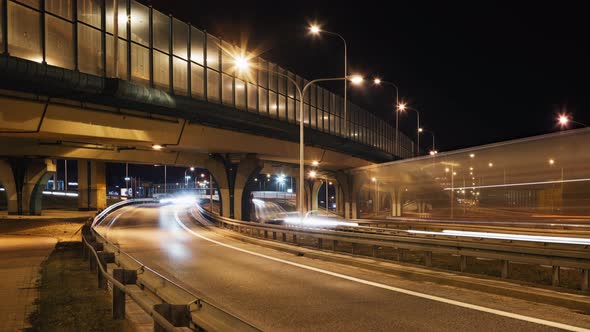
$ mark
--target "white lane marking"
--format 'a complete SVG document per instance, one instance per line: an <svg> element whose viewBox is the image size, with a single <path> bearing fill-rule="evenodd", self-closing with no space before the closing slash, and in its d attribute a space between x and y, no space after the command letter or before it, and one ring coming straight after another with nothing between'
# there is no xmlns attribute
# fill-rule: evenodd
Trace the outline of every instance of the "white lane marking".
<svg viewBox="0 0 590 332"><path fill-rule="evenodd" d="M178 209L175 209L174 214L176 222L187 231L195 236L207 241L241 252L270 260L328 275L347 280L400 293L448 304L470 309L515 319L570 331L583 332L590 332L590 329L583 328L561 323L546 320L489 308L440 297L404 289L366 280L322 269L289 261L240 248L214 240L199 234L186 226L180 219L178 215Z"/></svg>

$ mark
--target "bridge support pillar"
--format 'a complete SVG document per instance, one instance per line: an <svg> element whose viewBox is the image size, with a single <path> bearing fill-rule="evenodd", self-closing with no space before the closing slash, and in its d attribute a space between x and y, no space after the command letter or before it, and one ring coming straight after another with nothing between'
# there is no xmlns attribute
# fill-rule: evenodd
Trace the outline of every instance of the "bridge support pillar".
<svg viewBox="0 0 590 332"><path fill-rule="evenodd" d="M11 163L8 161L0 160L0 184L2 184L6 196L7 204L7 209L9 214L18 214L19 209L18 198L15 179Z"/></svg>
<svg viewBox="0 0 590 332"><path fill-rule="evenodd" d="M232 161L226 156L217 155L206 161L206 167L213 176L217 185L220 196L221 215L228 218L232 218L240 220L249 219L249 200L250 192L256 187L251 180L252 176L256 174L262 169L263 165L261 161L252 155L247 155L238 160Z"/></svg>
<svg viewBox="0 0 590 332"><path fill-rule="evenodd" d="M394 217L401 217L402 215L402 207L403 207L401 198L402 194L401 190L394 188L392 192L391 193L391 205L392 203L391 210L391 216Z"/></svg>
<svg viewBox="0 0 590 332"><path fill-rule="evenodd" d="M106 178L105 163L100 161L78 160L78 209L88 211L105 209L107 205L106 196Z"/></svg>
<svg viewBox="0 0 590 332"><path fill-rule="evenodd" d="M263 166L263 163L258 159L252 156L246 156L246 158L240 160L235 177L234 190L233 218L240 220L250 220L250 192L256 187L251 180L253 176L259 173Z"/></svg>
<svg viewBox="0 0 590 332"><path fill-rule="evenodd" d="M338 183L336 192L337 204L337 208L339 211L343 211L344 218L348 220L351 219L351 208L353 200L352 193L352 184L351 176L345 173L341 172L336 172L336 179ZM352 218L356 218L356 215ZM356 210L356 205L354 207Z"/></svg>
<svg viewBox="0 0 590 332"><path fill-rule="evenodd" d="M34 160L32 159L15 159L7 161L0 161L0 179L5 189L7 200L9 214L28 215L40 215L43 189L49 179L55 174L56 168L54 163L49 159Z"/></svg>
<svg viewBox="0 0 590 332"><path fill-rule="evenodd" d="M318 204L319 192L320 189L323 184L323 180L315 179L317 180L310 181L309 186L310 184L310 196L308 196L310 199L310 203L308 204L309 210L313 211L317 211L319 208Z"/></svg>

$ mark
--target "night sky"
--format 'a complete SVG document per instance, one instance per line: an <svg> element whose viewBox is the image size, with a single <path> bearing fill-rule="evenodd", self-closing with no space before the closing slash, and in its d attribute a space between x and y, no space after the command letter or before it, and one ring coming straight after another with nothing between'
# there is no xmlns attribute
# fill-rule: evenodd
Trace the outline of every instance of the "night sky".
<svg viewBox="0 0 590 332"><path fill-rule="evenodd" d="M348 40L350 73L359 72L369 77L376 76L398 83L403 99L420 111L423 125L436 133L438 150L443 151L556 131L555 116L561 110L566 110L577 121L590 123L588 87L590 53L587 49L589 28L585 8L566 5L566 1L552 2L547 6L532 1L528 4L498 3L475 1L465 3L440 1L430 3L417 1L391 2L386 9L381 2L357 1L355 7L342 5L349 2L313 2L277 1L273 2L181 1L152 0L143 2L238 45L246 41L249 49L264 50L263 57L310 79L341 75L343 63L341 40L331 37L313 38L306 33L307 22L317 21L324 29L342 34ZM376 88L367 83L364 87L349 87L351 101L390 121L393 117L394 90L388 87ZM411 113L402 117L400 126L412 139L415 135L415 116ZM334 92L342 93L342 84L324 85ZM431 140L424 135L423 142Z"/></svg>

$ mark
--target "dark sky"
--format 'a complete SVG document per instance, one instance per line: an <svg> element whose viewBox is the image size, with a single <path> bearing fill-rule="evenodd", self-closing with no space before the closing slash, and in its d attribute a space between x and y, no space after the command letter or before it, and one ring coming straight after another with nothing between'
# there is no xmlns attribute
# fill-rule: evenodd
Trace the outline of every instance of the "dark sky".
<svg viewBox="0 0 590 332"><path fill-rule="evenodd" d="M306 22L317 21L326 29L342 34L348 40L350 72L358 72L371 76L376 75L399 84L403 98L421 112L422 122L426 128L436 132L438 150L448 150L555 131L555 114L561 109L567 110L577 121L590 123L589 70L588 32L590 28L584 7L571 4L567 1L552 1L545 5L533 1L517 4L486 1L454 2L447 1L425 2L316 1L312 2L278 1L273 2L183 1L148 0L154 7L237 44L247 39L249 49L265 49L264 57L310 79L341 74L343 62L341 41L330 37L315 39L306 34ZM352 101L387 119L392 119L393 89L367 86L349 88ZM413 139L416 119L412 113L402 117L401 126ZM341 94L341 84L326 87ZM423 141L430 140L429 136L424 136Z"/></svg>

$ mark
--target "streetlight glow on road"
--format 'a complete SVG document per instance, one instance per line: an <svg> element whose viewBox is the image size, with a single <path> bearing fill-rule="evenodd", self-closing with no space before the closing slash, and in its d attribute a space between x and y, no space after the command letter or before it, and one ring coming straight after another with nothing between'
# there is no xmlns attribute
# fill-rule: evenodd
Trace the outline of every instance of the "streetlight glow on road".
<svg viewBox="0 0 590 332"><path fill-rule="evenodd" d="M153 146L152 144L152 149L156 150L160 150L164 147L163 146L158 144L154 144Z"/></svg>

